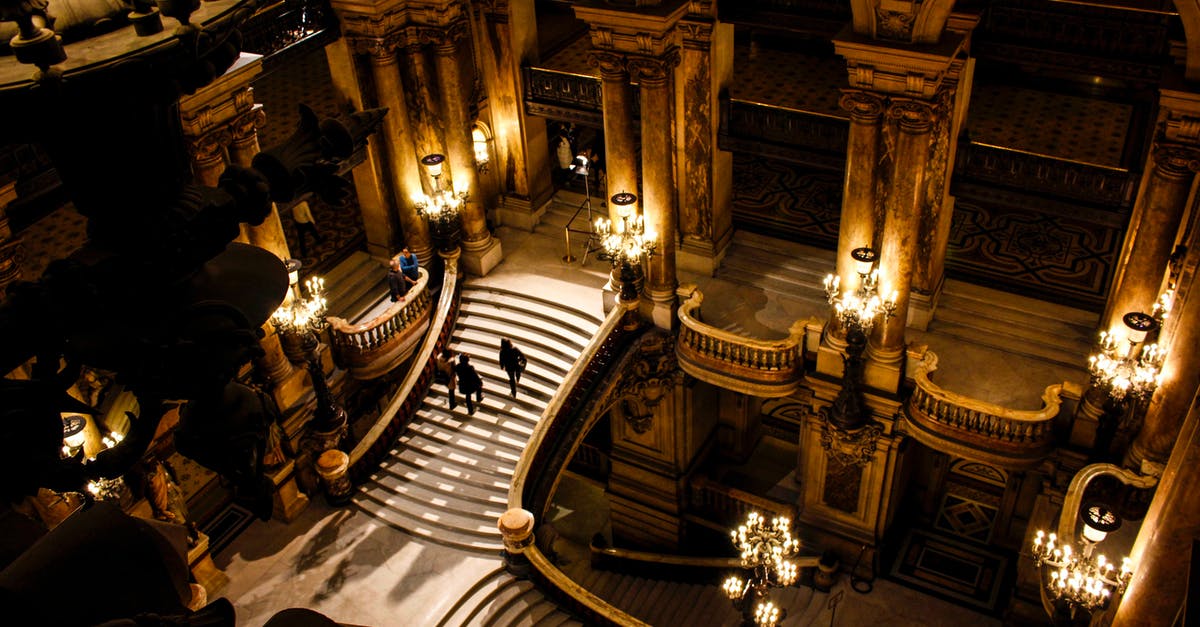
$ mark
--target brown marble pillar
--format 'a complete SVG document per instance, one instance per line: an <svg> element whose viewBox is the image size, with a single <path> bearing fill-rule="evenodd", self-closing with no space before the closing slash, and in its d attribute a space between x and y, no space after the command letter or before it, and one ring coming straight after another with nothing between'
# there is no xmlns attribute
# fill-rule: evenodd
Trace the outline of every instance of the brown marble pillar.
<svg viewBox="0 0 1200 627"><path fill-rule="evenodd" d="M879 294L887 298L895 291L896 313L884 324L876 324L871 338L870 355L875 361L885 364L897 364L903 359L905 352L904 332L910 295L910 283L917 253L924 204L931 131L940 112L929 101L894 98L887 110L888 119L895 124L894 145L889 176L890 187L885 200L885 219L880 239L879 274Z"/></svg>
<svg viewBox="0 0 1200 627"><path fill-rule="evenodd" d="M1179 419L1183 427L1170 458L1130 553L1135 569L1130 583L1119 603L1111 625L1167 626L1177 624L1178 612L1188 595L1190 565L1189 556L1194 560L1193 547L1200 525L1200 491L1195 487L1200 481L1200 408L1194 400L1190 400L1179 408L1187 414Z"/></svg>
<svg viewBox="0 0 1200 627"><path fill-rule="evenodd" d="M717 143L719 95L732 73L733 41L733 25L717 22L706 10L716 12L711 4L681 20L678 26L681 41L680 64L677 78L678 106L676 136L678 175L679 246L677 268L712 275L720 264L732 237L732 153L720 150Z"/></svg>
<svg viewBox="0 0 1200 627"><path fill-rule="evenodd" d="M17 255L20 244L20 238L14 238L7 215L7 207L17 199L16 184L14 180L0 186L0 300L4 297L8 285L21 278L21 269Z"/></svg>
<svg viewBox="0 0 1200 627"><path fill-rule="evenodd" d="M255 105L252 109L231 123L231 139L228 148L230 162L243 167L249 167L253 159L260 151L260 147L257 130L265 121L265 116L260 105ZM291 258L290 252L277 207L272 203L271 211L260 225L244 225L244 233L249 243L269 251L282 260Z"/></svg>
<svg viewBox="0 0 1200 627"><path fill-rule="evenodd" d="M405 243L421 261L431 261L434 250L427 222L417 213L412 197L422 192L420 168L414 147L413 133L395 49L391 46L381 45L371 50L370 63L379 105L389 109L383 121L384 139L383 143L388 159L387 175L394 189L394 200ZM386 221L386 216L378 216L377 220Z"/></svg>
<svg viewBox="0 0 1200 627"><path fill-rule="evenodd" d="M1131 311L1149 311L1159 296L1176 237L1196 172L1200 165L1200 151L1191 147L1159 141L1155 143L1152 152L1152 167L1148 168L1130 220L1118 267L1111 287L1102 328L1110 329L1121 324L1122 315Z"/></svg>
<svg viewBox="0 0 1200 627"><path fill-rule="evenodd" d="M469 116L467 102L470 84L465 84L460 67L460 52L467 30L465 23L460 22L437 32L435 64L443 116L445 149L449 168L449 177L456 191L465 191L470 193L461 213L463 252L487 246L491 237L486 222L486 209L481 201L472 143L472 122Z"/></svg>
<svg viewBox="0 0 1200 627"><path fill-rule="evenodd" d="M862 90L844 90L839 106L850 114L850 119L842 209L840 222L836 274L841 277L843 290L857 290L857 275L850 251L860 247L875 247L876 231L881 221L878 214L882 205L879 193L880 161L883 113L886 103L882 96ZM830 317L831 343L845 345L837 317L831 309Z"/></svg>
<svg viewBox="0 0 1200 627"><path fill-rule="evenodd" d="M680 56L675 49L660 58L629 56L628 63L630 76L640 84L643 189L642 206L648 233L654 233L657 243L656 253L648 259L646 289L653 308L651 317L660 328L671 329L675 323L675 292L677 285L675 258L677 215L675 190L673 101L672 74Z"/></svg>
<svg viewBox="0 0 1200 627"><path fill-rule="evenodd" d="M637 169L633 119L633 95L625 55L607 50L591 50L588 59L589 65L599 69L602 82L602 100L605 147L604 163L607 179L607 196L623 192L637 193ZM617 223L620 219L615 208L610 206L610 219Z"/></svg>

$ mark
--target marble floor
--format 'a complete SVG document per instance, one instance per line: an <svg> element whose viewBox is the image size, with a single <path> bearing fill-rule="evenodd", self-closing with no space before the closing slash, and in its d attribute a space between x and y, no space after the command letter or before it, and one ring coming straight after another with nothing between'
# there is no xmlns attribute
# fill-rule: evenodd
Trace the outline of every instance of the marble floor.
<svg viewBox="0 0 1200 627"><path fill-rule="evenodd" d="M354 508L330 508L319 496L297 520L287 524L276 521L253 523L214 558L231 579L223 594L236 604L240 625L257 626L282 608L310 607L346 624L387 627L436 625L474 584L502 566L498 555L465 552L412 537ZM505 251L504 261L481 282L511 289L533 290L600 316L602 309L601 290L607 278L607 264L597 261L562 263L562 241L554 236L502 227L496 230ZM831 593L815 593L796 624L879 625L999 625L1001 621L928 596L880 578L870 594L855 593L844 578ZM735 285L709 277L684 275L680 282L695 282L712 295L713 311L723 302L721 316L742 316L750 328L766 331L815 312L801 311L791 304L753 293L756 288Z"/></svg>

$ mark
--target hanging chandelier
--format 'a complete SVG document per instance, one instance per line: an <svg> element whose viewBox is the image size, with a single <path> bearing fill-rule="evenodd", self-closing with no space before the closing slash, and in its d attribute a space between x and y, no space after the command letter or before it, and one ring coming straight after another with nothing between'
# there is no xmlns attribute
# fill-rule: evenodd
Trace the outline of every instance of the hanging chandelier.
<svg viewBox="0 0 1200 627"><path fill-rule="evenodd" d="M1158 318L1141 312L1130 312L1123 316L1124 332L1101 332L1097 352L1089 357L1089 371L1094 385L1105 390L1114 401L1121 402L1127 398L1140 402L1150 397L1161 381L1161 366L1165 357L1166 350L1157 343L1144 345L1147 335L1161 326ZM1169 301L1163 308L1161 298L1155 310L1164 315L1169 308Z"/></svg>
<svg viewBox="0 0 1200 627"><path fill-rule="evenodd" d="M742 566L751 572L745 580L735 574L726 579L722 587L727 596L742 614L744 623L764 627L776 626L786 615L786 610L780 608L769 599L768 592L771 587L786 587L795 583L799 571L797 563L789 559L799 551L799 542L791 533L791 521L785 517L776 517L769 522L757 512L750 512L745 522L731 532L732 541L739 550Z"/></svg>
<svg viewBox="0 0 1200 627"><path fill-rule="evenodd" d="M850 251L855 264L855 270L859 278L858 287L853 291L842 291L840 277L834 274L828 274L824 280L825 293L828 301L834 307L836 316L844 329L869 333L876 319L882 315L884 324L895 312L898 292L894 290L886 298L879 294L878 284L877 253L869 247L860 247Z"/></svg>

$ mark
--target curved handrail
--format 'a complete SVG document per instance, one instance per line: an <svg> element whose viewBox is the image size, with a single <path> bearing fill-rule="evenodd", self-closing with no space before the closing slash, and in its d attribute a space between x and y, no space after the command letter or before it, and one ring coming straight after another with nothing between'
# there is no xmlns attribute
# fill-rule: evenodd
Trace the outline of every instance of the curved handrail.
<svg viewBox="0 0 1200 627"><path fill-rule="evenodd" d="M563 379L558 391L544 411L515 467L508 495L508 508L523 508L524 494L532 478L531 473L540 449L549 441L551 434L562 428L559 422L571 418L564 410L571 393L589 372L593 361L615 331L619 329L627 315L636 313L638 302L619 303L609 314ZM556 593L564 595L577 606L575 609L593 619L616 625L635 627L642 627L646 624L614 607L561 572L534 544L524 549L522 554L528 558L536 580Z"/></svg>
<svg viewBox="0 0 1200 627"><path fill-rule="evenodd" d="M434 362L432 358L439 346L447 341L449 332L446 325L452 323L459 304L459 275L457 271L458 254L444 255L445 266L441 294L437 307L424 340L414 354L413 365L399 386L388 405L375 422L350 453L350 475L355 481L375 470L376 458L387 452L400 429L404 427L423 400L424 392L432 381Z"/></svg>
<svg viewBox="0 0 1200 627"><path fill-rule="evenodd" d="M919 419L924 418L936 424L935 434L941 436L954 434L966 439L955 439L987 456L1031 458L1044 453L1051 446L1053 421L1060 411L1064 383L1047 386L1042 395L1043 407L1036 410L1015 410L945 390L934 383L928 375L937 368L937 355L928 350L913 376L916 387L909 401L908 419L921 427Z"/></svg>
<svg viewBox="0 0 1200 627"><path fill-rule="evenodd" d="M691 375L710 383L745 393L772 397L785 396L793 392L800 382L806 321L795 321L789 329L789 337L781 340L763 340L745 336L716 328L701 321L697 313L703 301L703 294L695 289L689 298L680 305L677 315L681 323L677 346L681 367Z"/></svg>

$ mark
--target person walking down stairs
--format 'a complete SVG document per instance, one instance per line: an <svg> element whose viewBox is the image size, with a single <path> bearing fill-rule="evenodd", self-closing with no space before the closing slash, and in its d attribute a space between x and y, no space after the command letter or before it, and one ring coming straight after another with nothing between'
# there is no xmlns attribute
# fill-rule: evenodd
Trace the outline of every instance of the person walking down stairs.
<svg viewBox="0 0 1200 627"><path fill-rule="evenodd" d="M506 338L502 338L499 354L499 364L503 370L507 373L510 386L510 395L515 398L517 394L517 385L527 364L527 360L523 353L518 348L513 345L510 339Z"/></svg>
<svg viewBox="0 0 1200 627"><path fill-rule="evenodd" d="M440 356L435 357L435 381L446 385L448 390L449 403L449 407L452 411L456 406L456 378L455 365L452 351L448 349L443 349Z"/></svg>
<svg viewBox="0 0 1200 627"><path fill-rule="evenodd" d="M475 402L482 403L482 381L475 369L469 362L469 355L464 353L459 355L459 362L455 369L458 387L464 394L469 415L473 415L475 411ZM474 403L472 398L474 395Z"/></svg>

